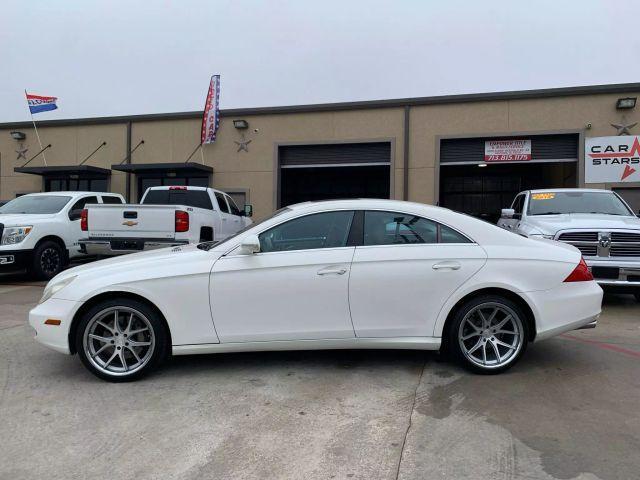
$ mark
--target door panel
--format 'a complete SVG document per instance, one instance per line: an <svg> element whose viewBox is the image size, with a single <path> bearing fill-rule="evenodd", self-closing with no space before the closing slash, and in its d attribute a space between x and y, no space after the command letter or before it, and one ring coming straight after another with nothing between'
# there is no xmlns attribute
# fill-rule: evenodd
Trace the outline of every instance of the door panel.
<svg viewBox="0 0 640 480"><path fill-rule="evenodd" d="M474 244L441 244L415 244L364 246L356 248L351 268L349 296L352 319L356 336L367 337L432 336L434 324L442 306L452 293L481 268L486 260L486 254L482 248Z"/></svg>
<svg viewBox="0 0 640 480"><path fill-rule="evenodd" d="M340 247L227 256L217 261L213 268L210 281L212 311L216 330L221 342L353 338L354 332L349 311L348 287L350 264L356 247Z"/></svg>

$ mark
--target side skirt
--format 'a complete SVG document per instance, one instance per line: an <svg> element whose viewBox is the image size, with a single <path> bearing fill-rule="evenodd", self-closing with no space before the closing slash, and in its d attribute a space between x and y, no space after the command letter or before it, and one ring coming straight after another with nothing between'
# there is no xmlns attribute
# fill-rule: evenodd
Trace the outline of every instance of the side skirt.
<svg viewBox="0 0 640 480"><path fill-rule="evenodd" d="M400 337L396 338L358 338L278 341L246 342L211 344L179 345L173 345L172 350L173 355L180 355L237 352L266 351L320 350L343 349L393 349L416 350L439 350L441 343L441 339L432 337Z"/></svg>

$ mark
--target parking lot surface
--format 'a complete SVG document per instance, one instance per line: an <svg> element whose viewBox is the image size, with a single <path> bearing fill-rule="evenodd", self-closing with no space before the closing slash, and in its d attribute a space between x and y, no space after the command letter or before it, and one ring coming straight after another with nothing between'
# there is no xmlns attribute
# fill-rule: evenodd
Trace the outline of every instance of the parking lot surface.
<svg viewBox="0 0 640 480"><path fill-rule="evenodd" d="M26 322L27 312L39 299L44 284L11 277L0 284L0 478L12 480L42 478L194 479L201 478L240 479L423 479L427 478L514 479L636 479L640 470L640 306L629 296L605 296L604 312L597 329L576 331L532 346L518 365L500 376L475 376L431 353L398 351L348 351L232 354L174 358L154 375L136 383L110 384L91 376L76 357L63 356L36 343Z"/></svg>

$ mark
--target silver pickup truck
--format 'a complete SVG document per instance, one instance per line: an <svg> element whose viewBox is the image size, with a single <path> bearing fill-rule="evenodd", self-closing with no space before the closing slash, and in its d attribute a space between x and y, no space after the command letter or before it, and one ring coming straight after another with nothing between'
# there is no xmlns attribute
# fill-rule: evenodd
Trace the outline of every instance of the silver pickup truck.
<svg viewBox="0 0 640 480"><path fill-rule="evenodd" d="M610 190L588 189L556 189L552 190L532 190L519 193L515 198L511 206L502 210L498 226L527 237L551 239L571 244L580 250L595 279L604 289L624 293L632 293L640 302L640 219L620 196Z"/></svg>

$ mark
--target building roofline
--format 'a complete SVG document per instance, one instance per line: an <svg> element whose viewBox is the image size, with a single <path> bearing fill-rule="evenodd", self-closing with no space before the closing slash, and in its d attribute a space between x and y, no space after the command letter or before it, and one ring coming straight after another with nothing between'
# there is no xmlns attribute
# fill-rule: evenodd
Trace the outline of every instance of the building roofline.
<svg viewBox="0 0 640 480"><path fill-rule="evenodd" d="M464 103L487 101L514 100L597 94L624 93L640 92L640 83L624 83L622 84L612 84L511 91L448 95L347 102L247 108L224 109L220 111L222 117L234 117L254 115L300 113L387 108L428 105ZM39 121L38 125L43 127L53 126L112 124L124 124L130 122L192 119L201 118L202 111L148 114L49 120ZM30 121L0 123L0 129L21 128L32 126Z"/></svg>

